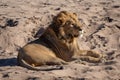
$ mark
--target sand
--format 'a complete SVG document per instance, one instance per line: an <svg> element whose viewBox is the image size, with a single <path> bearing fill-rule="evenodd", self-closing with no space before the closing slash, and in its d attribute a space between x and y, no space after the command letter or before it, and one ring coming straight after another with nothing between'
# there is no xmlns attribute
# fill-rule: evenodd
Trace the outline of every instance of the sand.
<svg viewBox="0 0 120 80"><path fill-rule="evenodd" d="M0 0L0 80L120 80L120 27L120 0ZM34 36L37 31L42 27L47 28L50 23L53 17L54 16L58 13L64 10L77 13L79 20L83 22L86 25L82 28L84 29L84 33L83 37L79 39L79 45L81 49L88 50L93 50L101 53L105 56L103 62L99 63L90 63L84 62L87 64L81 64L79 60L78 60L71 62L67 65L63 65L63 70L43 71L37 71L29 70L25 68L19 66L18 67L16 58L18 53L18 50L27 43L31 41L35 40Z"/></svg>

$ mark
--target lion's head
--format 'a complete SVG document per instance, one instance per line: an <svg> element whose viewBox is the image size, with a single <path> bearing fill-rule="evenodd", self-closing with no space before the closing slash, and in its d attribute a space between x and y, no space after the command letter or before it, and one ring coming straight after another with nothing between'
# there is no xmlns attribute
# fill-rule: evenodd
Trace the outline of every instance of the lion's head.
<svg viewBox="0 0 120 80"><path fill-rule="evenodd" d="M65 11L61 11L58 15L54 17L53 22L51 27L52 27L56 34L59 39L64 40L66 41L64 42L68 42L71 43L72 42L74 38L78 37L80 35L80 31L82 31L81 27L82 25L79 21L77 17L76 13L72 13Z"/></svg>
<svg viewBox="0 0 120 80"><path fill-rule="evenodd" d="M56 36L57 36L57 38L66 43L67 41L67 43L71 43L74 39L75 37L76 39L79 35L83 35L79 32L82 32L82 28L81 30L82 25L78 19L77 14L76 13L72 13L67 11L60 11L62 12L58 13L58 15L54 17L52 22L48 28L50 28L54 31ZM45 29L43 28L41 28L35 36L36 37L40 37L41 36L41 31L44 31L42 34L45 32L46 32L50 32L46 30L46 31L43 30Z"/></svg>

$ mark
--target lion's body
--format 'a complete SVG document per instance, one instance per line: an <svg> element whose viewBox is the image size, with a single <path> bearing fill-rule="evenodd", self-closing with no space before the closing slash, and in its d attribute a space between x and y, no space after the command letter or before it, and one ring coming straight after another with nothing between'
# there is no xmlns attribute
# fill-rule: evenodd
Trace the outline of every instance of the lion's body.
<svg viewBox="0 0 120 80"><path fill-rule="evenodd" d="M88 51L84 50L81 51L78 45L78 42L79 30L81 30L81 25L77 18L76 14L64 11L60 13L54 18L53 22L45 31L37 40L26 45L21 49L18 55L18 61L20 65L26 67L30 69L39 70L48 70L46 69L41 69L35 68L36 66L49 65L56 65L67 64L67 62L71 61L76 58L81 58L79 59L85 60L91 62L99 62L102 56L101 54L96 53L92 51ZM69 24L74 24L74 26ZM55 68L53 69L57 69L59 68ZM75 29L74 27L75 25Z"/></svg>

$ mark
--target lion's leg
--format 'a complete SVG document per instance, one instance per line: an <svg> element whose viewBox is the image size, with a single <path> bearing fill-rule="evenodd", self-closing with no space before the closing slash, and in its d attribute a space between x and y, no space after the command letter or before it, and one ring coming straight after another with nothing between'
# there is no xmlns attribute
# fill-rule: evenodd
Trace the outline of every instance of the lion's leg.
<svg viewBox="0 0 120 80"><path fill-rule="evenodd" d="M83 57L82 55L80 58L82 60L86 60L86 61L95 63L96 62L100 62L103 56L102 54L98 53L97 53L93 51L87 50L89 51L86 50Z"/></svg>
<svg viewBox="0 0 120 80"><path fill-rule="evenodd" d="M92 51L87 51L86 56L89 56L97 58L101 58L102 56L102 54Z"/></svg>
<svg viewBox="0 0 120 80"><path fill-rule="evenodd" d="M95 63L100 62L101 59L99 58L97 58L89 56L80 56L80 59L84 61Z"/></svg>
<svg viewBox="0 0 120 80"><path fill-rule="evenodd" d="M82 50L84 51L80 51L79 59L80 58L82 60L89 62L94 62L92 63L99 62L100 62L102 57L103 57L103 55L99 53L97 53L93 51L87 50Z"/></svg>

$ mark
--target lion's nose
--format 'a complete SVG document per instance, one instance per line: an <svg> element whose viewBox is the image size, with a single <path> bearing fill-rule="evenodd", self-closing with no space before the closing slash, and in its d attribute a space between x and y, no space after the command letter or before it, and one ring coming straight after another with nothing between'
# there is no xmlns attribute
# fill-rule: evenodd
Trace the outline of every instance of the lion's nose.
<svg viewBox="0 0 120 80"><path fill-rule="evenodd" d="M79 31L82 31L81 27L80 29L79 27Z"/></svg>
<svg viewBox="0 0 120 80"><path fill-rule="evenodd" d="M81 31L83 30L79 27L81 26L76 26L76 30L77 28L80 32Z"/></svg>

